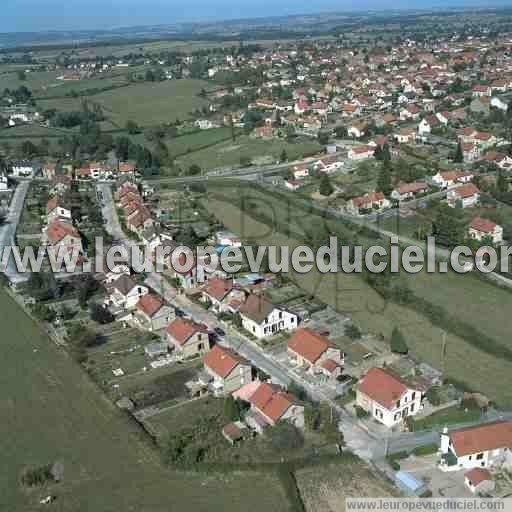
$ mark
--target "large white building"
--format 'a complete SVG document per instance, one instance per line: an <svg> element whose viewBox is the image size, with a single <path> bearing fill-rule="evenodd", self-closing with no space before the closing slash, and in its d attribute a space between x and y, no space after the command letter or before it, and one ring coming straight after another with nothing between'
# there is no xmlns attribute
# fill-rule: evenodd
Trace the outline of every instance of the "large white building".
<svg viewBox="0 0 512 512"><path fill-rule="evenodd" d="M401 423L406 417L415 415L420 411L422 404L423 392L410 386L397 376L381 368L370 368L367 372L359 381L356 390L356 404L369 413L375 419L389 428L391 428Z"/></svg>
<svg viewBox="0 0 512 512"><path fill-rule="evenodd" d="M512 421L496 421L496 422L450 431L446 427L441 437L440 451L441 455L440 469L444 471L456 471L461 469L486 468L493 466L512 466Z"/></svg>
<svg viewBox="0 0 512 512"><path fill-rule="evenodd" d="M258 338L270 337L282 331L292 330L296 328L298 324L298 316L291 312L273 305L262 297L257 295L250 295L240 309L240 314L242 321L243 328Z"/></svg>

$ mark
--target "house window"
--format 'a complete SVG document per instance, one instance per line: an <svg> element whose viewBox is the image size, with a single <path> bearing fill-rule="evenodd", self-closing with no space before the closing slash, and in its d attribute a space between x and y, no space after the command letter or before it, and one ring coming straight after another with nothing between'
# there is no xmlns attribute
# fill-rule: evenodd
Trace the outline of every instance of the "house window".
<svg viewBox="0 0 512 512"><path fill-rule="evenodd" d="M484 455L485 454L481 453L477 455L476 459L479 460L483 459Z"/></svg>
<svg viewBox="0 0 512 512"><path fill-rule="evenodd" d="M198 351L200 351L204 350L204 343L203 345L202 343L198 345Z"/></svg>
<svg viewBox="0 0 512 512"><path fill-rule="evenodd" d="M400 406L400 401L399 399L396 403L396 407L399 408Z"/></svg>
<svg viewBox="0 0 512 512"><path fill-rule="evenodd" d="M281 313L283 312L279 312L279 319L282 319L283 314Z"/></svg>
<svg viewBox="0 0 512 512"><path fill-rule="evenodd" d="M255 328L253 325L252 330L254 334L255 332Z"/></svg>
<svg viewBox="0 0 512 512"><path fill-rule="evenodd" d="M394 420L397 421L400 417L400 412L396 413L394 416Z"/></svg>
<svg viewBox="0 0 512 512"><path fill-rule="evenodd" d="M414 410L415 406L414 402L412 405L411 403L410 409L411 414Z"/></svg>
<svg viewBox="0 0 512 512"><path fill-rule="evenodd" d="M415 400L416 394L416 392L413 392L412 395L412 400Z"/></svg>

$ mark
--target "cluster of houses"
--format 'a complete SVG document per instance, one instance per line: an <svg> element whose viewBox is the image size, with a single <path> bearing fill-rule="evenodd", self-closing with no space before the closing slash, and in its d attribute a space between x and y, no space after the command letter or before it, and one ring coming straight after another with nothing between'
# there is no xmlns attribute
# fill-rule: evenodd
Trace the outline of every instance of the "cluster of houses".
<svg viewBox="0 0 512 512"><path fill-rule="evenodd" d="M46 207L46 224L43 230L43 242L47 245L49 250L53 250L56 255L63 255L66 253L76 254L80 257L84 257L84 253L81 236L78 230L73 224L71 208L65 201L62 195L55 195L48 200Z"/></svg>

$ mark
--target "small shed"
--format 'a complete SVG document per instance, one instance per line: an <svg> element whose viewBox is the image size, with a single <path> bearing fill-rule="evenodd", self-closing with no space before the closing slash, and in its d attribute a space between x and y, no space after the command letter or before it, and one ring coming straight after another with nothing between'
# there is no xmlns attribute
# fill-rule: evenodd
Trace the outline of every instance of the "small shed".
<svg viewBox="0 0 512 512"><path fill-rule="evenodd" d="M248 429L242 422L238 421L236 422L230 423L224 426L222 430L222 433L225 439L232 445L234 445L239 442L248 437Z"/></svg>
<svg viewBox="0 0 512 512"><path fill-rule="evenodd" d="M465 473L465 484L473 494L484 494L493 491L495 487L495 484L490 473L487 469L481 468L475 468Z"/></svg>
<svg viewBox="0 0 512 512"><path fill-rule="evenodd" d="M403 471L398 471L395 475L395 481L397 485L402 491L408 495L415 496L420 496L427 490L427 486L425 482L417 479L411 474L407 472Z"/></svg>

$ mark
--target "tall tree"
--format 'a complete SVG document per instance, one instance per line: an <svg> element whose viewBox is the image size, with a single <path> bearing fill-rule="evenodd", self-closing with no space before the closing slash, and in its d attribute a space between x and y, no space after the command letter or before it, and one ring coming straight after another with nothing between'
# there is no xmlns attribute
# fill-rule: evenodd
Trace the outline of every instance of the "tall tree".
<svg viewBox="0 0 512 512"><path fill-rule="evenodd" d="M382 192L386 195L389 195L392 190L391 175L391 171L388 165L383 165L378 177L377 186L377 191Z"/></svg>
<svg viewBox="0 0 512 512"><path fill-rule="evenodd" d="M334 189L330 181L329 177L325 174L324 174L321 179L319 189L320 194L325 197L329 196L333 193Z"/></svg>
<svg viewBox="0 0 512 512"><path fill-rule="evenodd" d="M463 163L464 159L462 144L460 140L459 140L454 158L454 162L457 163Z"/></svg>
<svg viewBox="0 0 512 512"><path fill-rule="evenodd" d="M408 347L405 340L400 330L396 327L394 327L391 337L390 344L391 352L399 354L408 354Z"/></svg>

